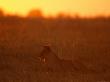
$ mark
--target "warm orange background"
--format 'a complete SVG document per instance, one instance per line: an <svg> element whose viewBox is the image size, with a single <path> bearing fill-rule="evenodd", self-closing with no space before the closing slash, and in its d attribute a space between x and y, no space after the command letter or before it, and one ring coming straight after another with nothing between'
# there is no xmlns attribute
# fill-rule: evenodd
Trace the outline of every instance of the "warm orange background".
<svg viewBox="0 0 110 82"><path fill-rule="evenodd" d="M74 14L78 14L82 16L89 16L104 15L109 15L110 13L110 0L0 0L0 8L2 8L8 13L24 15L25 16L30 10L35 9L41 9L44 13L46 15L50 15L48 14L55 15L60 12L65 12L73 15Z"/></svg>

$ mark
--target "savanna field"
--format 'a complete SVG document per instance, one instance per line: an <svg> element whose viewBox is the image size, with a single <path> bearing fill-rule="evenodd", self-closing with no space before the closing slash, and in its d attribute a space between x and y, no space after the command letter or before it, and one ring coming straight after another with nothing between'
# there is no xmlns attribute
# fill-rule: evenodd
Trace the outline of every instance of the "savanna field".
<svg viewBox="0 0 110 82"><path fill-rule="evenodd" d="M110 82L110 18L96 17L98 18L57 18L53 19L45 18L23 18L11 16L6 16L8 17L0 17L0 82Z"/></svg>

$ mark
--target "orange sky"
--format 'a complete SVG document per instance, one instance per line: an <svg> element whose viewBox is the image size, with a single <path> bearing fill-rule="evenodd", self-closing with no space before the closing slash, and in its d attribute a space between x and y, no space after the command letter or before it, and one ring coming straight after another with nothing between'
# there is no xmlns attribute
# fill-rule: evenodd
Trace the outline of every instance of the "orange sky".
<svg viewBox="0 0 110 82"><path fill-rule="evenodd" d="M0 0L0 8L4 9L7 13L11 13L15 14L15 13L25 16L30 10L35 9L41 9L45 15L50 15L48 14L54 15L58 14L60 12L65 12L73 15L74 14L78 14L82 16L88 16L103 15L110 15L110 0Z"/></svg>

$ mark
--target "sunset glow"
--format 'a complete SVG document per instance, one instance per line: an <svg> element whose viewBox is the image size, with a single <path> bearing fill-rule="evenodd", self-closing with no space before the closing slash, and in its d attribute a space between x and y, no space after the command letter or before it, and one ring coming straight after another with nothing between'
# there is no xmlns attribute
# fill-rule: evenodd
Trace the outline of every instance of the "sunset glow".
<svg viewBox="0 0 110 82"><path fill-rule="evenodd" d="M55 15L61 12L63 12L68 14L73 15L77 14L81 16L92 16L103 15L107 16L105 15L110 15L110 0L0 0L0 8L1 8L7 13L16 14L24 16L26 16L29 11L33 9L41 9L42 13L43 12L45 16L50 15Z"/></svg>

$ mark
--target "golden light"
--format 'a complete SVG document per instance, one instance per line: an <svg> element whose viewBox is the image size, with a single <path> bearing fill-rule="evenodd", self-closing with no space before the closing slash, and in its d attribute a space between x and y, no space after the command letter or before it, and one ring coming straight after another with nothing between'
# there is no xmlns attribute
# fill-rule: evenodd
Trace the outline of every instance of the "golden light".
<svg viewBox="0 0 110 82"><path fill-rule="evenodd" d="M33 9L41 9L43 12L45 16L47 16L51 14L51 15L55 15L59 13L60 12L62 12L67 13L72 15L77 14L81 15L82 16L88 16L103 15L110 15L110 0L0 0L0 8L2 8L8 13L14 14L18 14L24 16L26 16L29 11Z"/></svg>

